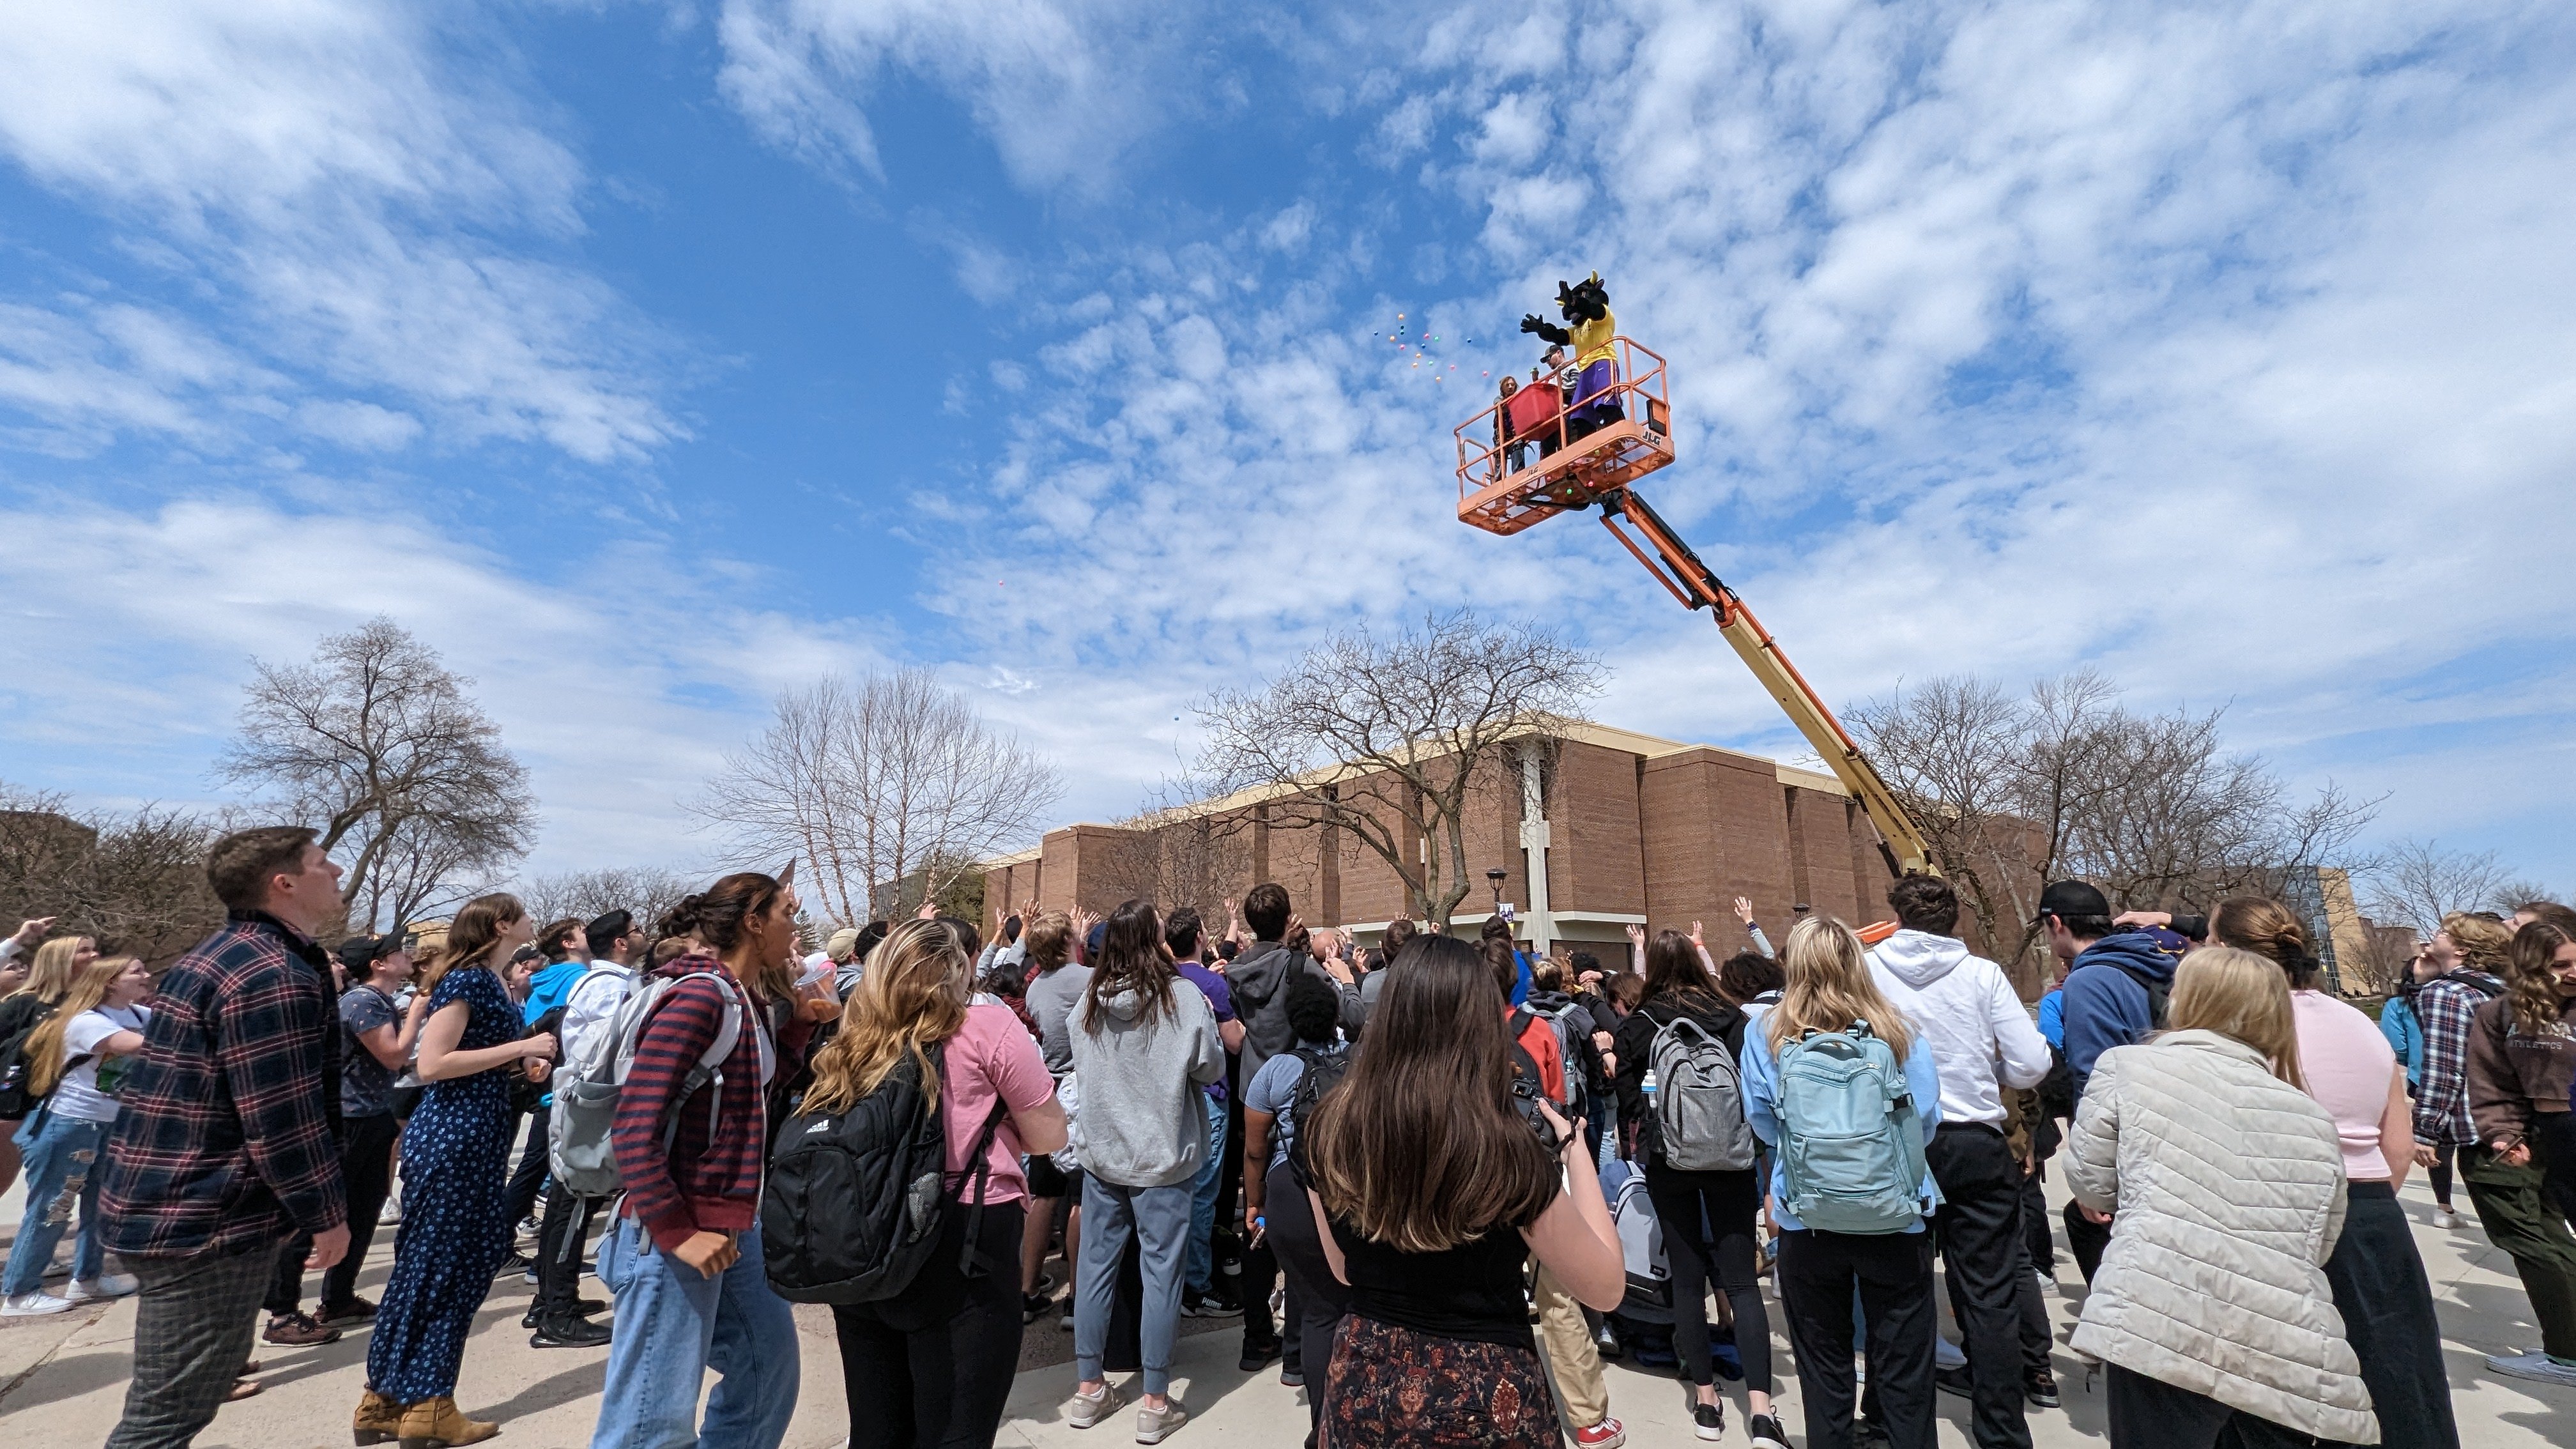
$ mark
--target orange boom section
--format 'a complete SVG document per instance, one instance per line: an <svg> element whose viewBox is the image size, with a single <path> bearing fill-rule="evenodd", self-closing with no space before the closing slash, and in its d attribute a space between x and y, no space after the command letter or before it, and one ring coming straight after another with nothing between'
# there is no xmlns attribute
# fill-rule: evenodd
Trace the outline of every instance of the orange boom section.
<svg viewBox="0 0 2576 1449"><path fill-rule="evenodd" d="M1664 358L1623 335L1614 339L1615 382L1605 391L1588 396L1573 410L1558 404L1555 385L1542 381L1488 407L1455 429L1460 520L1499 535L1512 535L1555 513L1585 508L1602 496L1673 461ZM1594 424L1578 415L1616 412L1614 417Z"/></svg>

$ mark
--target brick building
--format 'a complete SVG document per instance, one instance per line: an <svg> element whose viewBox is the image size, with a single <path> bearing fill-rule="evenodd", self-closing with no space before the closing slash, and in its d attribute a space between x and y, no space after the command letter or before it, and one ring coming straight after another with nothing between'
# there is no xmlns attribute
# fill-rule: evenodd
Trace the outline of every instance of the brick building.
<svg viewBox="0 0 2576 1449"><path fill-rule="evenodd" d="M1742 945L1731 902L1743 895L1777 941L1800 903L1857 924L1883 918L1887 871L1872 824L1835 778L1733 750L1683 743L1596 725L1579 725L1545 748L1517 750L1521 778L1515 791L1506 768L1471 818L1466 866L1480 888L1462 903L1454 924L1472 930L1492 912L1482 873L1499 867L1502 899L1516 906L1521 937L1542 949L1561 941L1624 948L1627 925L1685 930L1697 919L1719 954ZM1157 817L1144 827L1075 823L1047 833L1037 847L984 863L987 929L1011 913L1076 905L1103 914L1124 899L1141 896L1222 915L1222 901L1265 879L1281 883L1309 925L1344 925L1368 940L1406 909L1401 881L1383 858L1335 828L1274 828L1262 799L1246 796Z"/></svg>

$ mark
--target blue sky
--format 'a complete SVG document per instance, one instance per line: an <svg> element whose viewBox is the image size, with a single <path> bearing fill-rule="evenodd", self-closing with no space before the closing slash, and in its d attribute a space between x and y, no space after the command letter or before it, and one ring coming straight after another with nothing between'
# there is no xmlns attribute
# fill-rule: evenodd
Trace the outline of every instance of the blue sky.
<svg viewBox="0 0 2576 1449"><path fill-rule="evenodd" d="M783 687L831 670L926 662L1062 764L1070 815L1124 814L1190 749L1188 704L1343 625L1463 602L1564 621L1611 663L1610 723L1789 754L1797 744L1702 622L1674 608L1587 524L1493 540L1453 521L1448 432L1497 368L1531 361L1513 322L1598 267L1625 329L1671 358L1682 457L1655 494L1837 702L1968 669L2013 681L2091 663L2145 707L2231 702L2231 737L2300 781L2388 794L2381 833L2432 835L2576 888L2570 546L2576 546L2576 18L2545 4L1348 6L1293 12L1066 0L453 5L168 2L31 8L0 31L0 495L0 777L104 804L201 799L252 659L301 657L318 634L389 612L474 676L544 801L538 869L703 856L679 803ZM1436 386L1377 338L1399 315L1460 371Z"/></svg>

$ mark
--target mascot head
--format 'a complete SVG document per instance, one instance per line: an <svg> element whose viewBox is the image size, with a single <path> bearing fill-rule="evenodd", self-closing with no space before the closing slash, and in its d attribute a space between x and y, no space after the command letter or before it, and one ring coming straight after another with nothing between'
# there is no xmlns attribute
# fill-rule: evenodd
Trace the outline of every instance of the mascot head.
<svg viewBox="0 0 2576 1449"><path fill-rule="evenodd" d="M1603 283L1596 270L1581 283L1570 286L1560 280L1558 302L1561 315L1567 322L1578 324L1599 319L1609 314L1608 301Z"/></svg>

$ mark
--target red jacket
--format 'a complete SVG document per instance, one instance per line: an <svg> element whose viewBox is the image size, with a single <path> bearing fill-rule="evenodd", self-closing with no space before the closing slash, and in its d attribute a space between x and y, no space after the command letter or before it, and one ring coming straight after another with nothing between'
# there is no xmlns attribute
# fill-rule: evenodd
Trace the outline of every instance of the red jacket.
<svg viewBox="0 0 2576 1449"><path fill-rule="evenodd" d="M625 1196L624 1213L639 1219L659 1247L669 1252L698 1231L741 1232L756 1223L765 1162L764 1016L749 993L719 960L695 955L672 960L651 975L679 980L646 1019L619 1103L612 1141ZM684 1100L674 1100L706 1050L716 1042L726 1011L728 993L741 1010L738 1042L715 1076ZM663 1135L677 1124L666 1153Z"/></svg>

